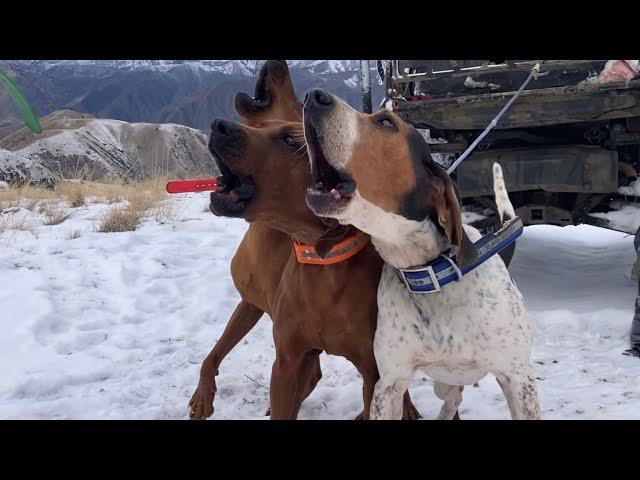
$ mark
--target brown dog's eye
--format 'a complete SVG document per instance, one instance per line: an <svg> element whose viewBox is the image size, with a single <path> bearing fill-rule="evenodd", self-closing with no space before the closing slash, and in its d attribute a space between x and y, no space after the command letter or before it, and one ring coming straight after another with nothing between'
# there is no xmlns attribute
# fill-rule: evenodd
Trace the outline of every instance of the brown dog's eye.
<svg viewBox="0 0 640 480"><path fill-rule="evenodd" d="M298 143L290 136L286 136L282 139L286 146L291 149L294 150L298 148Z"/></svg>
<svg viewBox="0 0 640 480"><path fill-rule="evenodd" d="M388 128L392 128L395 126L391 119L390 119L386 117L378 120L377 123L379 125Z"/></svg>

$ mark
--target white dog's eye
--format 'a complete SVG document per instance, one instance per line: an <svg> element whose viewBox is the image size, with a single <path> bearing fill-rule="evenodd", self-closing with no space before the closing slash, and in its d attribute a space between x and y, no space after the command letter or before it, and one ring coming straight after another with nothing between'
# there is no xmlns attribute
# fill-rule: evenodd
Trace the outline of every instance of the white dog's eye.
<svg viewBox="0 0 640 480"><path fill-rule="evenodd" d="M394 127L394 123L388 118L384 117L386 118L382 118L377 121L378 125L389 128L393 128Z"/></svg>

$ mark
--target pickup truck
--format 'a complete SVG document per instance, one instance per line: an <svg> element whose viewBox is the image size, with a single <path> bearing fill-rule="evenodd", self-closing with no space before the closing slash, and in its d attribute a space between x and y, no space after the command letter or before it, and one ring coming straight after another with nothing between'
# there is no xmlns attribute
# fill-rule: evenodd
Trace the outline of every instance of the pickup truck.
<svg viewBox="0 0 640 480"><path fill-rule="evenodd" d="M532 80L495 127L453 174L460 190L464 211L473 213L478 221L472 223L483 231L492 231L498 224L493 198L491 166L497 160L502 166L511 201L525 225L548 224L563 226L586 223L636 234L639 225L619 218L634 219L635 215L609 216L609 212L640 208L635 182L640 167L640 76L632 75L624 81L597 81L608 60L548 60L541 62L540 71L550 73ZM405 120L424 132L436 160L447 167L474 141L527 78L537 60L378 60L378 71L385 86L384 104ZM503 256L508 264L513 254L512 250Z"/></svg>

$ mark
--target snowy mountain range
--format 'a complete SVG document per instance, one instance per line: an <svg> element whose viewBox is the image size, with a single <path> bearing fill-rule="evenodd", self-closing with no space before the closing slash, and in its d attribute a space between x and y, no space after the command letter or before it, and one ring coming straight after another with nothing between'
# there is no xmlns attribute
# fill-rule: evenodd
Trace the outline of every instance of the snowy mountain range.
<svg viewBox="0 0 640 480"><path fill-rule="evenodd" d="M20 62L47 69L59 67L68 68L78 71L79 70L103 69L107 70L116 69L141 69L167 71L180 66L187 66L194 69L201 69L207 71L214 71L229 74L243 74L249 76L256 75L264 60L29 60ZM357 60L288 60L290 69L305 69L313 73L321 74L354 71L358 68L359 64Z"/></svg>
<svg viewBox="0 0 640 480"><path fill-rule="evenodd" d="M0 61L0 68L14 78L30 100L39 115L44 116L56 110L67 109L89 114L99 118L108 118L131 122L178 123L206 132L215 117L235 118L232 99L237 91L253 92L254 79L264 60L46 60ZM358 60L293 60L288 63L299 96L303 96L308 89L317 87L329 90L360 108L359 65ZM0 139L22 126L16 109L5 91L0 90ZM374 101L380 101L382 88L373 76Z"/></svg>

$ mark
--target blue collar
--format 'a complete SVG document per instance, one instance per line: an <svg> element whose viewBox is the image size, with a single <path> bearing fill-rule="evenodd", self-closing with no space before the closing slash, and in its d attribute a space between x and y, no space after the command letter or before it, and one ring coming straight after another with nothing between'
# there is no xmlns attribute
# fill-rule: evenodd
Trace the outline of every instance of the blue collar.
<svg viewBox="0 0 640 480"><path fill-rule="evenodd" d="M463 276L476 268L487 260L513 243L523 232L523 224L521 218L517 217L506 222L499 231L486 235L474 243L478 256L476 261L461 268L457 265L453 249L451 249L426 265L411 267L403 269L396 269L399 276L411 293L428 293L440 291L446 285L454 281L460 280Z"/></svg>

